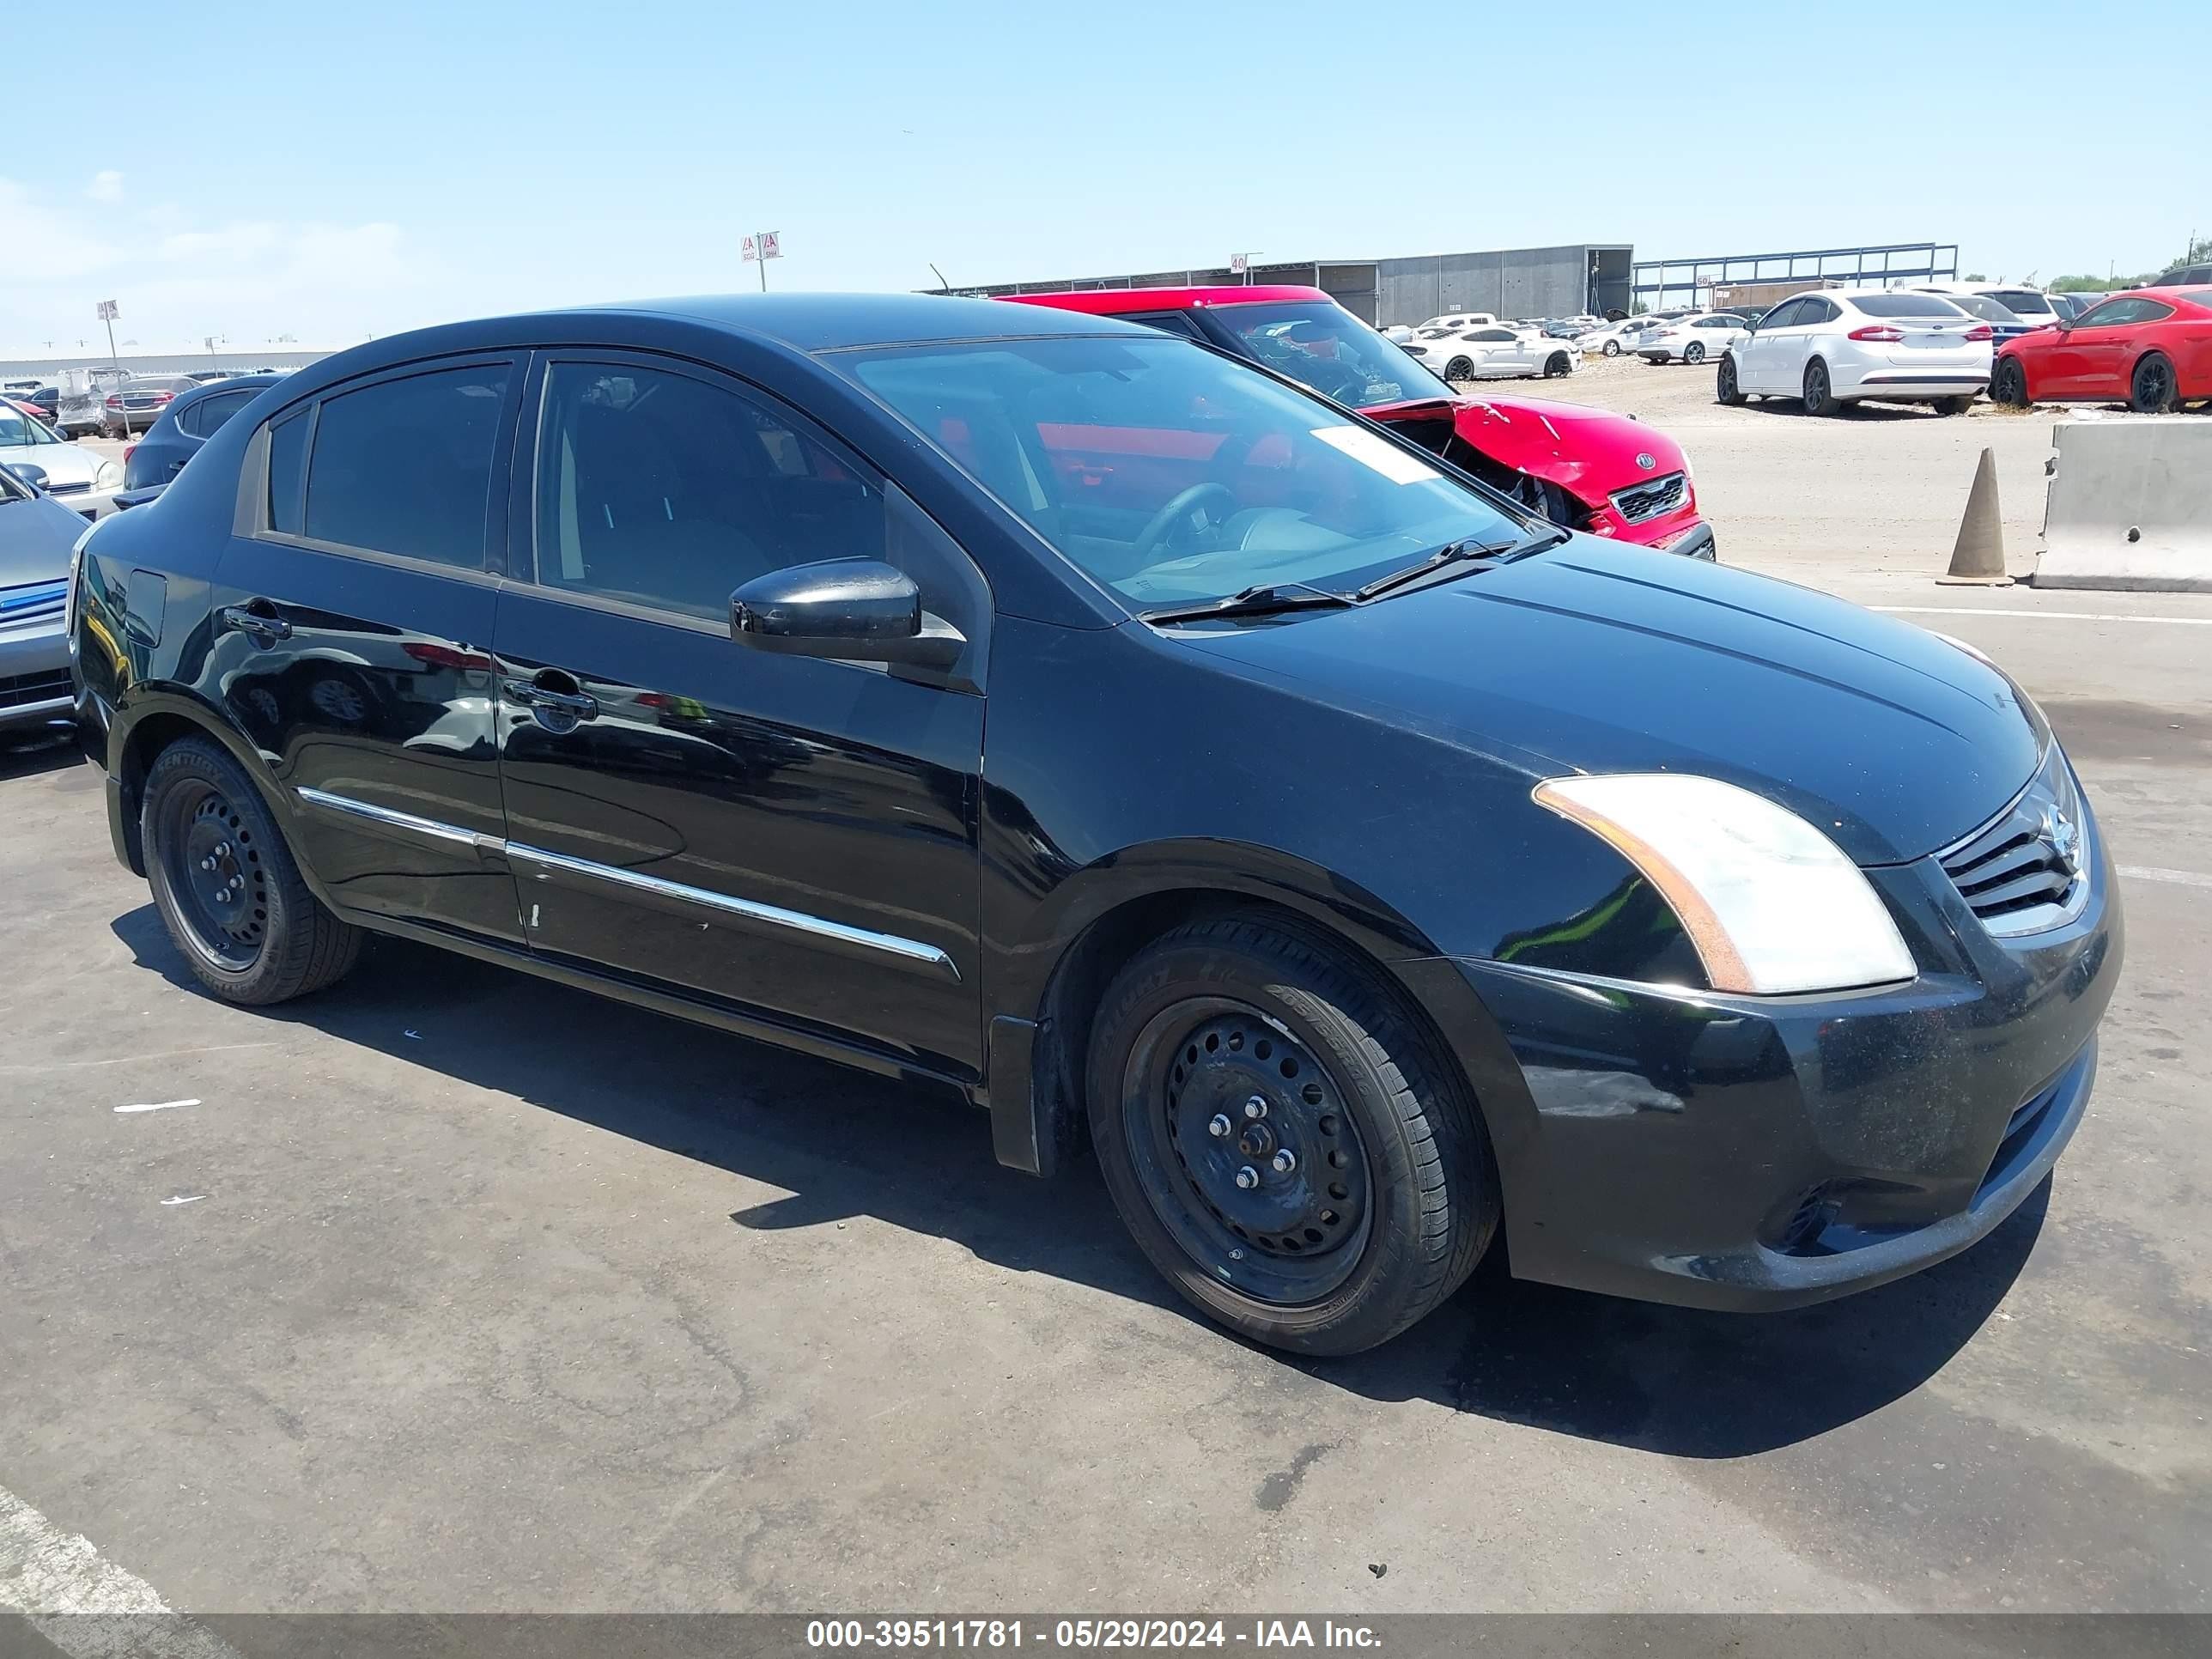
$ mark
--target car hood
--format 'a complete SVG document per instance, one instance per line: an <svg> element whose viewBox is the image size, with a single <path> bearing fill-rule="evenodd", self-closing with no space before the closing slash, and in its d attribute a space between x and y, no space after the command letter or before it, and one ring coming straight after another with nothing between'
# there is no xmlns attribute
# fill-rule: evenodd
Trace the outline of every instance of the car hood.
<svg viewBox="0 0 2212 1659"><path fill-rule="evenodd" d="M71 443L46 444L0 446L0 465L15 465L27 464L43 470L50 484L93 484L101 458Z"/></svg>
<svg viewBox="0 0 2212 1659"><path fill-rule="evenodd" d="M1615 491L1685 468L1683 452L1671 438L1630 417L1578 404L1514 397L1462 397L1453 398L1455 429L1462 441L1500 465L1553 483L1595 506ZM1380 422L1415 417L1420 410L1435 410L1439 399L1376 406L1362 412Z"/></svg>
<svg viewBox="0 0 2212 1659"><path fill-rule="evenodd" d="M1531 775L1673 771L1714 776L1761 793L1812 821L1859 864L1905 862L1946 846L1994 817L2034 772L2043 726L2006 676L1932 634L1802 587L1723 567L1580 537L1552 550L1346 611L1307 611L1283 620L1176 630L1174 638L1315 696L1459 743Z"/></svg>
<svg viewBox="0 0 2212 1659"><path fill-rule="evenodd" d="M55 500L42 495L27 501L0 496L0 589L66 578L72 545L88 526L85 519Z"/></svg>

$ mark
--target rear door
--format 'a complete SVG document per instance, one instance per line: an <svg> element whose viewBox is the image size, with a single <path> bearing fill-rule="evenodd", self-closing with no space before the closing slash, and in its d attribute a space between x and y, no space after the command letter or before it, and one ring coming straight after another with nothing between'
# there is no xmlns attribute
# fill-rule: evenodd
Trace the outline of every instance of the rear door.
<svg viewBox="0 0 2212 1659"><path fill-rule="evenodd" d="M375 914L510 940L520 938L512 878L486 852L504 833L494 735L490 648L505 520L507 465L522 376L515 358L497 355L424 362L344 385L290 410L255 434L245 460L254 493L216 569L211 663L217 695L263 753L297 810L293 828L304 860L343 903Z"/></svg>
<svg viewBox="0 0 2212 1659"><path fill-rule="evenodd" d="M502 596L497 626L500 740L511 860L533 950L738 1006L766 1019L970 1077L981 1073L976 843L990 600L982 576L938 526L869 466L767 392L694 365L615 351L543 354L529 398L533 483L519 483L511 509L515 582ZM957 625L970 643L960 665L936 672L762 653L735 643L730 626L732 590L776 568L854 556L886 560L915 577L926 609Z"/></svg>

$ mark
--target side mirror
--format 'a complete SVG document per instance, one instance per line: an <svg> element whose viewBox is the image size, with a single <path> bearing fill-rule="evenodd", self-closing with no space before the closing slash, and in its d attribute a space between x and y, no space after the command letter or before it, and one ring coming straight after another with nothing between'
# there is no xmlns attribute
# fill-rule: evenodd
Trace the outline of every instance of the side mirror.
<svg viewBox="0 0 2212 1659"><path fill-rule="evenodd" d="M768 653L949 668L967 642L957 629L923 613L919 587L908 574L878 561L855 558L816 562L770 572L742 586L731 597L731 629L736 642Z"/></svg>
<svg viewBox="0 0 2212 1659"><path fill-rule="evenodd" d="M6 470L23 483L36 489L45 489L48 476L43 468L27 462L6 463Z"/></svg>

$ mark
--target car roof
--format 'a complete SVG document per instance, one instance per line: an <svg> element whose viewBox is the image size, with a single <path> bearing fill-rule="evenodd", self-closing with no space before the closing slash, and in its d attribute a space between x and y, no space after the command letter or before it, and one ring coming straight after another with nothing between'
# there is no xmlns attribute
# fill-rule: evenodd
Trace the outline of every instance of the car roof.
<svg viewBox="0 0 2212 1659"><path fill-rule="evenodd" d="M1011 335L1049 335L1070 332L1067 320L1029 318L995 301L921 294L798 293L699 296L590 307L546 314L563 319L647 314L708 325L729 333L774 342L808 353L850 347L907 343L1000 338Z"/></svg>
<svg viewBox="0 0 2212 1659"><path fill-rule="evenodd" d="M1000 296L1003 300L1031 306L1099 315L1121 315L1127 313L1291 301L1330 301L1331 295L1315 287L1285 284L1243 284L1222 286L1158 287L1069 291Z"/></svg>

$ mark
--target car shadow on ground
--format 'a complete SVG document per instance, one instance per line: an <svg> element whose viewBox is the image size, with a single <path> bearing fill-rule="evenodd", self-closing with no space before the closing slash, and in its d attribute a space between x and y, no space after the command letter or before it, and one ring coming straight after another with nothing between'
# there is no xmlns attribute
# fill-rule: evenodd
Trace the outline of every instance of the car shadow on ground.
<svg viewBox="0 0 2212 1659"><path fill-rule="evenodd" d="M1181 1315L1224 1342L1159 1280L1125 1233L1090 1159L1049 1183L1001 1169L993 1159L988 1121L947 1092L859 1073L422 945L378 939L343 986L265 1013L787 1191L789 1195L729 1217L745 1230L780 1231L862 1215L952 1241L1008 1270L1059 1277ZM1425 1399L1470 1414L1679 1456L1744 1457L1825 1433L1908 1394L1932 1376L1986 1320L2024 1265L2042 1224L2049 1183L1974 1250L1922 1274L1838 1303L1781 1314L1740 1316L1654 1306L1512 1280L1496 1249L1470 1284L1435 1315L1382 1348L1344 1360L1269 1359L1379 1402ZM116 919L112 930L146 968L185 994L202 996L149 903Z"/></svg>
<svg viewBox="0 0 2212 1659"><path fill-rule="evenodd" d="M1877 423L1890 422L1913 422L1961 418L1939 415L1931 406L1919 404L1849 402L1839 404L1833 413L1821 419ZM1739 406L1745 410L1765 415L1808 418L1802 400L1792 397L1747 394L1745 403Z"/></svg>
<svg viewBox="0 0 2212 1659"><path fill-rule="evenodd" d="M83 755L69 728L60 727L43 731L0 732L0 783L53 772L83 762Z"/></svg>

